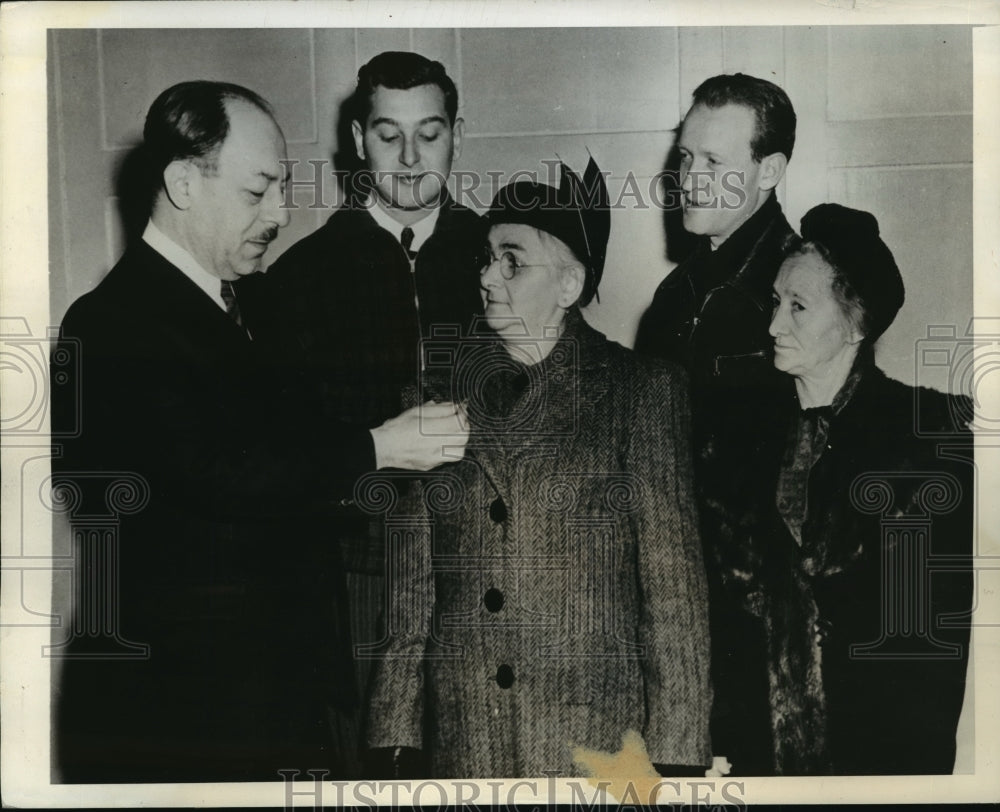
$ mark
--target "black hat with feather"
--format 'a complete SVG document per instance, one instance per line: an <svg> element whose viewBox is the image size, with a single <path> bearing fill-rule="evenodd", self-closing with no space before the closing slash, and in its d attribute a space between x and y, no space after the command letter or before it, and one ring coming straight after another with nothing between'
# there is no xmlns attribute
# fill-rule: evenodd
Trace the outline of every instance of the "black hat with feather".
<svg viewBox="0 0 1000 812"><path fill-rule="evenodd" d="M508 223L529 225L561 240L585 267L586 279L579 303L583 307L594 298L603 273L610 230L610 213L608 193L604 178L591 156L582 179L561 163L560 186L556 188L532 181L518 181L507 185L497 193L486 216L489 226Z"/></svg>

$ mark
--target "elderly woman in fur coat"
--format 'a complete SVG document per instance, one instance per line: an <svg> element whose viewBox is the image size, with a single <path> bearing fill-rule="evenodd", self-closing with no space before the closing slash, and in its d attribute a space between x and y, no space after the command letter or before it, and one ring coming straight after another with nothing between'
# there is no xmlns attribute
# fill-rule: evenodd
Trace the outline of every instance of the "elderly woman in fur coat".
<svg viewBox="0 0 1000 812"><path fill-rule="evenodd" d="M769 707L772 769L778 774L927 774L952 772L956 749L955 735L964 695L972 595L971 565L973 476L970 399L908 386L888 378L874 365L873 344L893 320L905 297L901 275L872 214L826 203L811 210L802 220L802 240L791 246L774 284L774 310L770 331L775 341L774 364L790 377L785 406L765 432L770 453L744 460L712 498L727 531L717 551L729 588L759 620L769 696L755 698ZM738 754L729 756L739 771Z"/></svg>
<svg viewBox="0 0 1000 812"><path fill-rule="evenodd" d="M642 734L651 760L666 774L703 774L711 756L708 731L710 701L706 586L692 490L686 379L679 368L639 358L588 326L578 308L594 296L601 275L610 222L603 180L592 160L582 181L564 167L560 188L522 181L501 189L487 216L490 230L480 281L491 338L460 347L456 374L472 425L466 459L428 475L386 520L401 530L390 542L390 561L399 562L390 576L389 637L379 656L367 728L368 745L394 759L389 775L423 772L433 777L512 777L578 774L572 747L616 751L629 728Z"/></svg>

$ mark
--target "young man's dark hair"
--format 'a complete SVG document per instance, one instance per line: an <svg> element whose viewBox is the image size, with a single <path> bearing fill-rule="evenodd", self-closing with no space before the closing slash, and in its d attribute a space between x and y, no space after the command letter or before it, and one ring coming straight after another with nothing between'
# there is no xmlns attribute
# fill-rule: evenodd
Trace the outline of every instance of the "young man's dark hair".
<svg viewBox="0 0 1000 812"><path fill-rule="evenodd" d="M756 122L755 132L751 142L752 159L759 162L763 157L776 153L783 153L787 160L791 158L795 140L796 116L790 100L784 90L769 81L740 73L713 76L699 85L693 93L692 107L699 105L711 108L718 108L728 104L742 105L754 111Z"/></svg>
<svg viewBox="0 0 1000 812"><path fill-rule="evenodd" d="M415 53L407 52L388 51L379 54L359 69L357 89L355 95L355 119L364 126L371 111L371 99L377 87L405 90L427 84L437 85L444 95L446 112L451 125L455 124L458 107L458 93L455 85L442 64Z"/></svg>

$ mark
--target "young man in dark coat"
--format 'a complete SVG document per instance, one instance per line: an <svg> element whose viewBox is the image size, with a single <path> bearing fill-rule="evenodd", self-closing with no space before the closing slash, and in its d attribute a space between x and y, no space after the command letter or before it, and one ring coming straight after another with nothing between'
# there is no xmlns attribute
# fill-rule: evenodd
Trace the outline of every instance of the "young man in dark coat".
<svg viewBox="0 0 1000 812"><path fill-rule="evenodd" d="M419 346L436 331L465 331L483 308L478 293L478 266L485 233L480 216L453 200L445 187L453 161L461 155L464 121L457 116L458 92L441 64L414 53L384 52L359 69L357 90L348 109L357 156L364 164L349 183L351 197L321 228L286 251L251 288L263 287L268 297L254 308L254 335L285 350L285 361L302 367L320 391L326 413L375 425L419 400L418 380L423 362Z"/></svg>
<svg viewBox="0 0 1000 812"><path fill-rule="evenodd" d="M266 101L239 85L198 81L174 85L159 96L147 115L143 141L156 187L152 215L144 233L93 291L75 301L64 319L59 354L78 352L78 379L55 390L53 429L79 425L79 434L54 453L55 485L74 526L77 563L73 635L55 651L65 659L56 719L57 779L67 782L281 780L278 769L341 769L343 754L328 729L327 702L356 705L337 556L317 506L351 492L356 477L382 466L428 469L441 460L441 439L421 434L430 414L407 413L374 429L305 418L305 408L284 379L263 365L233 296L232 281L258 271L268 245L289 219L283 204L285 140ZM94 528L112 521L118 530L109 534ZM79 401L58 395L78 391Z"/></svg>
<svg viewBox="0 0 1000 812"><path fill-rule="evenodd" d="M478 274L485 232L480 216L452 199L445 187L454 160L461 154L464 123L458 116L458 91L442 65L415 53L385 51L360 68L356 93L348 107L356 156L365 164L350 182L353 197L318 230L293 246L246 293L257 301L250 323L256 337L276 350L279 363L297 368L306 388L318 397L325 416L376 426L392 415L426 400L424 377L435 378L434 358L424 358L423 343L431 337L447 344L466 332L482 310ZM348 503L340 516L340 533L345 555L354 627L358 643L375 643L382 606L383 544L381 527ZM358 682L367 682L368 662L358 660ZM447 380L433 389L448 392Z"/></svg>
<svg viewBox="0 0 1000 812"><path fill-rule="evenodd" d="M793 233L775 197L775 189L782 178L794 145L796 117L786 93L772 83L741 74L716 76L703 82L693 93L693 104L682 123L676 145L680 158L681 200L684 229L700 237L693 253L663 280L642 320L636 342L637 351L679 361L692 373L697 387L726 388L753 385L770 370L771 341L767 332L770 316L771 286L782 257L783 242Z"/></svg>
<svg viewBox="0 0 1000 812"><path fill-rule="evenodd" d="M796 116L786 93L771 82L742 74L713 76L694 90L693 103L681 125L676 145L680 159L681 201L684 230L698 236L695 251L662 281L640 324L635 346L638 352L679 362L690 372L696 474L712 602L713 667L718 685L739 683L722 672L742 673L744 682L765 680L762 663L746 660L741 653L744 640L761 634L759 628L743 628L741 616L727 608L713 564L717 534L705 505L732 490L725 486L733 465L753 456L760 423L767 416L745 408L748 402L765 404L781 383L772 363L772 341L768 331L771 314L771 290L791 229L774 195L794 147ZM769 771L768 765L755 759L770 750L766 735L767 708L749 706L740 698L717 689L714 712L713 739L716 755L737 755L744 774Z"/></svg>

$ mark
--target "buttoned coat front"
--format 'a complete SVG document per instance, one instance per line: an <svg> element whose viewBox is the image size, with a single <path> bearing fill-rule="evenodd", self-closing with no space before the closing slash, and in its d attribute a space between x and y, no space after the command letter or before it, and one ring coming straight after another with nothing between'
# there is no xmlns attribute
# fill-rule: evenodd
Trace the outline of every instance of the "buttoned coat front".
<svg viewBox="0 0 1000 812"><path fill-rule="evenodd" d="M533 367L517 364L495 341L467 347L459 361L458 379L473 382L468 401L474 428L465 460L431 473L387 515L390 576L389 635L382 649L369 712L368 743L370 747L406 746L424 749L434 777L541 777L547 770L573 775L572 745L617 751L628 728L641 732L655 763L694 764L710 762L708 727L710 700L706 587L692 491L686 378L678 367L641 359L591 329L574 309L569 311L566 332L546 359ZM358 493L373 506L378 477L363 482Z"/></svg>

